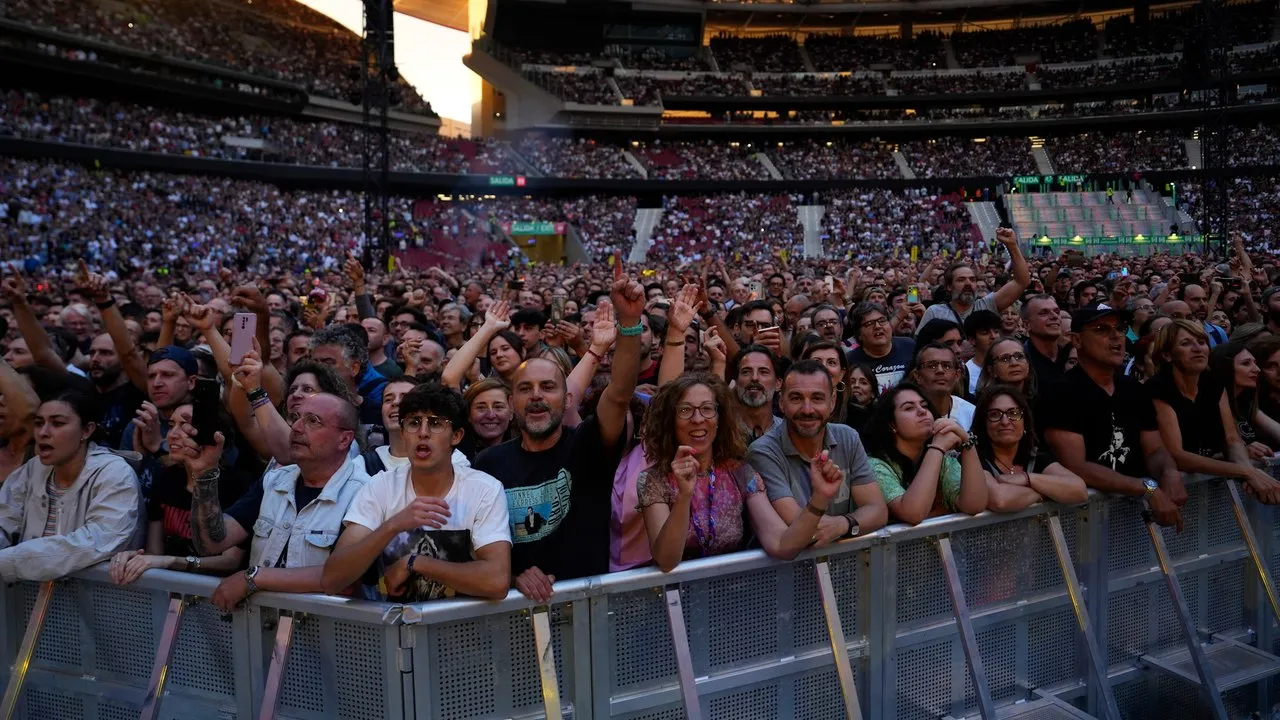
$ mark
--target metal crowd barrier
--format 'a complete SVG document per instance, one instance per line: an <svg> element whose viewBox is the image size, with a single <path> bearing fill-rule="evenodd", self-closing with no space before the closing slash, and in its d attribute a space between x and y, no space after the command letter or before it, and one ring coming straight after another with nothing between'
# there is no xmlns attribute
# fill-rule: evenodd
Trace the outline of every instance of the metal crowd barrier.
<svg viewBox="0 0 1280 720"><path fill-rule="evenodd" d="M559 583L551 606L538 606L513 592L503 601L448 600L405 606L318 596L259 594L243 609L225 616L207 603L217 578L153 570L129 587L113 587L100 567L56 583L12 585L0 592L0 652L11 674L0 717L121 720L128 718L381 718L432 720L487 718L618 718L623 720L935 718L1241 718L1256 710L1268 715L1280 692L1269 675L1280 670L1274 589L1252 558L1272 573L1280 569L1280 513L1241 497L1233 482L1191 477L1182 534L1150 525L1136 501L1095 495L1084 507L1037 506L1015 514L936 517L914 527L896 526L782 563L754 551L684 563L672 574L649 568Z"/></svg>

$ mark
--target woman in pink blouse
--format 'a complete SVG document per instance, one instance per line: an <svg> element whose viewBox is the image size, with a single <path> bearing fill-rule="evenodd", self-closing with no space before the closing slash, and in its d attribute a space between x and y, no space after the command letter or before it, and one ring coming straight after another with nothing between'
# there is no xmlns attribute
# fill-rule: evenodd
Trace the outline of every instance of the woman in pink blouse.
<svg viewBox="0 0 1280 720"><path fill-rule="evenodd" d="M760 478L745 461L746 444L734 416L738 410L731 391L720 378L704 373L686 374L663 386L653 398L644 419L645 457L652 465L641 473L637 482L638 510L642 513L654 561L662 571L672 571L684 558L697 558L737 551L744 546L744 515L749 514L762 546L771 556L792 557L811 542L817 526L811 513L803 513L788 528L768 501ZM829 501L843 481L843 472L823 456L810 466L814 495Z"/></svg>

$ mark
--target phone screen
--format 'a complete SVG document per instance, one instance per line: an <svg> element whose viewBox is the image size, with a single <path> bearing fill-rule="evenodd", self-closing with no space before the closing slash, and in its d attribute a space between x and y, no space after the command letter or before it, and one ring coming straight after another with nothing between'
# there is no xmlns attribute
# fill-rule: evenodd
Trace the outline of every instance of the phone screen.
<svg viewBox="0 0 1280 720"><path fill-rule="evenodd" d="M215 444L215 434L217 426L219 403L219 386L217 381L198 377L193 394L192 424L196 431L195 441L202 446L210 446Z"/></svg>
<svg viewBox="0 0 1280 720"><path fill-rule="evenodd" d="M907 294L907 302L910 304L915 304L919 302L919 293L918 289L914 288L909 288Z"/></svg>

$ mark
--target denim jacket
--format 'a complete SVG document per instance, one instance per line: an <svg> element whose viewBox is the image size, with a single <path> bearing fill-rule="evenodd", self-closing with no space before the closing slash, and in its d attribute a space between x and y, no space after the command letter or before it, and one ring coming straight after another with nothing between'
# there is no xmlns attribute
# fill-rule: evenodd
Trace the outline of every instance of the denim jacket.
<svg viewBox="0 0 1280 720"><path fill-rule="evenodd" d="M53 468L43 465L38 458L31 459L12 473L0 488L0 578L4 581L57 579L106 560L118 551L140 547L146 527L141 522L141 498L137 475L125 459L91 442L88 448L84 469L59 500L56 534L43 538L48 512L49 498L46 485Z"/></svg>
<svg viewBox="0 0 1280 720"><path fill-rule="evenodd" d="M249 565L275 566L288 547L283 567L294 568L324 565L334 547L349 505L369 479L362 458L358 455L348 459L328 481L318 497L302 509L296 509L294 488L300 477L299 466L291 465L271 469L263 476L263 499L259 516L253 526Z"/></svg>

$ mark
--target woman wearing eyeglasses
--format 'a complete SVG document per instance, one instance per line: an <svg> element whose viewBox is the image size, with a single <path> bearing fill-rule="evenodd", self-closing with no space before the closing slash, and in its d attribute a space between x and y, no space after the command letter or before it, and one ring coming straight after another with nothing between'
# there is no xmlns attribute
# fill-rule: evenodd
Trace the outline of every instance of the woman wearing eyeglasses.
<svg viewBox="0 0 1280 720"><path fill-rule="evenodd" d="M1038 390L1038 384L1022 343L1012 338L1003 338L994 342L988 350L977 387L977 391L980 396L987 388L997 385L1009 386L1017 390L1030 401L1034 401Z"/></svg>
<svg viewBox="0 0 1280 720"><path fill-rule="evenodd" d="M974 431L988 491L988 509L999 512L1018 511L1044 499L1066 504L1080 504L1087 501L1087 489L1083 480L1065 468L1037 442L1031 408L1026 398L1016 388L995 384L980 393L976 407Z"/></svg>
<svg viewBox="0 0 1280 720"><path fill-rule="evenodd" d="M768 500L761 477L746 463L746 441L739 429L738 407L731 391L720 378L704 373L682 375L665 385L653 396L644 419L645 459L651 464L637 479L638 511L642 514L654 563L665 572L674 569L683 559L705 557L741 550L747 535L743 518L748 513L765 552L788 560L811 543L817 531L819 515L803 512L789 525L783 522ZM843 472L824 456L812 460L810 478L815 506L826 506L843 482Z"/></svg>

